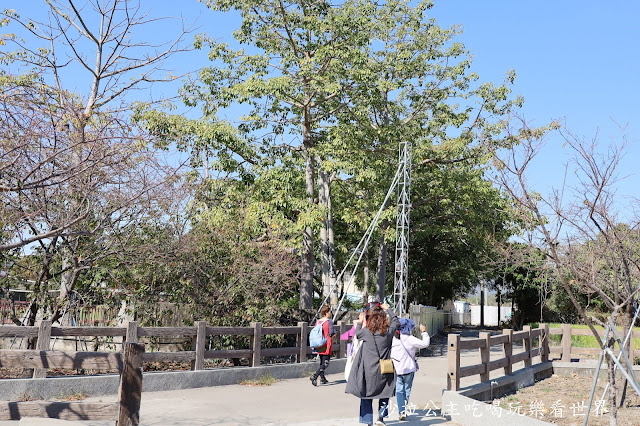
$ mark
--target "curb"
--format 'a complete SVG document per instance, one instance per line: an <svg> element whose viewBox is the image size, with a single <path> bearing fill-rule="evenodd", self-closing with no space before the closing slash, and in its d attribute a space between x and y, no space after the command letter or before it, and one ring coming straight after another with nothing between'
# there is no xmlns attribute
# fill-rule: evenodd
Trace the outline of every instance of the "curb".
<svg viewBox="0 0 640 426"><path fill-rule="evenodd" d="M217 386L237 384L246 380L257 380L265 376L269 375L279 380L310 376L318 368L318 362L310 362L291 364L278 364L255 367L230 367L207 370L170 372L143 372L143 392L165 391ZM0 400L10 401L23 400L27 398L44 400L64 397L73 394L81 394L89 396L117 395L120 375L111 374L107 375L76 377L72 376L53 377L40 379L8 379L0 380ZM333 374L343 372L347 358L332 359L327 370L327 374Z"/></svg>
<svg viewBox="0 0 640 426"><path fill-rule="evenodd" d="M553 366L554 374L565 376L570 376L574 374L581 376L593 378L597 364L596 359L591 362L587 361L575 362L569 362L553 361ZM607 377L608 372L607 369L607 363L603 362L601 366L599 377ZM633 369L637 376L640 376L640 365L634 365ZM616 379L623 377L619 369L616 370Z"/></svg>
<svg viewBox="0 0 640 426"><path fill-rule="evenodd" d="M518 370L510 375L502 376L492 380L488 383L481 383L464 388L457 392L462 395L480 401L489 401L502 396L516 392L520 388L531 386L536 382L545 378L551 377L554 372L555 365L551 362L544 362L530 367Z"/></svg>

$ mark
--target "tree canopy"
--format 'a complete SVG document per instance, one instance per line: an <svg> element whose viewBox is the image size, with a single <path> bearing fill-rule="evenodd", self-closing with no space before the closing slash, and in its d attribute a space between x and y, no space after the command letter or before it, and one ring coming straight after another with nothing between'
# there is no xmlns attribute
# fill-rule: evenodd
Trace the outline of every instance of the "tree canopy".
<svg viewBox="0 0 640 426"><path fill-rule="evenodd" d="M410 299L433 304L466 291L482 270L481 258L495 240L506 240L513 230L505 196L486 180L488 142L509 145L503 137L503 119L522 102L510 93L515 74L508 71L502 84L484 83L472 68L471 54L456 39L459 28L442 28L430 14L431 2L382 4L365 0L350 0L335 4L301 0L285 2L209 1L206 5L217 12L237 11L243 21L234 33L237 48L217 41L215 31L195 38L195 46L206 51L209 63L185 82L180 94L183 105L164 106L147 97L132 103L130 88L159 81L156 64L181 51L184 32L163 47L140 53L154 44L140 39L145 21L123 1L115 0L106 6L96 2L92 13L104 16L124 14L118 25L90 29L82 18L87 11L52 4L50 14L60 20L32 34L56 48L30 52L20 39L11 39L18 51L3 51L4 61L18 61L37 71L31 78L37 83L36 95L27 95L28 84L6 89L5 101L16 110L24 107L17 100L40 105L6 119L21 119L25 167L22 175L2 182L20 201L13 210L4 210L3 253L37 242L44 246L31 254L48 266L40 275L43 288L54 283L62 290L53 311L64 311L67 295L76 292L99 301L115 289L125 299L137 297L143 310L154 298L194 304L194 312L246 321L242 311L260 298L283 310L294 308L292 286L298 284L298 308L310 309L316 296L329 296L347 259L382 203L397 168L399 141L412 145L412 227L410 241ZM394 238L395 207L391 201L384 210L357 284L369 286L370 270L375 270L376 293L382 298L393 283L385 272L394 252L386 247ZM91 77L84 93L65 91L58 51L71 48L72 58ZM31 199L45 204L27 206L20 196L37 183L39 192L59 190L59 197L34 195ZM15 215L27 208L48 215L32 218L32 230ZM4 16L29 30L31 22L8 10ZM33 154L33 147L49 145L39 161ZM75 215L53 215L54 204ZM46 263L47 244L53 244L50 263ZM12 83L29 77L9 74ZM126 45L123 36L142 40ZM38 114L40 126L28 127ZM13 157L5 156L2 163L7 166ZM13 134L3 139L17 144ZM26 96L10 96L20 89ZM88 57L98 58L90 67Z"/></svg>

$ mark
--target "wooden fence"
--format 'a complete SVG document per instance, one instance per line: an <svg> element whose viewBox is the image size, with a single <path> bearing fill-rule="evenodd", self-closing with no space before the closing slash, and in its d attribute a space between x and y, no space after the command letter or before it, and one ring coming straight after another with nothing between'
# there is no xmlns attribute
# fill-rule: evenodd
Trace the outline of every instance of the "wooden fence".
<svg viewBox="0 0 640 426"><path fill-rule="evenodd" d="M169 362L191 362L192 370L203 370L205 359L222 359L247 358L250 366L259 366L262 358L295 355L296 362L305 362L312 350L308 345L308 336L310 328L307 322L299 322L297 326L283 327L266 327L259 323L251 323L251 327L213 327L202 321L196 322L193 326L175 327L139 327L137 322L129 322L123 327L52 327L51 321L43 321L37 326L0 326L0 337L37 337L36 349L43 351L49 350L51 337L61 336L120 337L127 342L138 342L139 338L168 337L191 337L193 350L173 352L144 352L144 362L162 361ZM250 348L244 349L206 350L206 341L211 336L249 336ZM278 335L296 335L295 346L268 348L262 348L262 338L267 335ZM333 355L338 358L346 357L346 341L339 340L341 334L347 331L352 325L339 321L336 326L336 335L334 335ZM33 374L34 378L46 377L46 370L38 367Z"/></svg>
<svg viewBox="0 0 640 426"><path fill-rule="evenodd" d="M0 350L0 366L7 368L31 368L42 373L48 368L85 369L117 369L121 375L118 402L110 403L25 401L0 401L0 420L19 420L25 417L42 417L66 420L116 420L119 426L138 426L142 387L142 368L144 349L143 344L124 342L122 353L96 352L80 352L37 350Z"/></svg>
<svg viewBox="0 0 640 426"><path fill-rule="evenodd" d="M541 362L549 361L554 354L563 362L570 362L574 359L584 355L597 356L600 352L600 348L583 348L572 346L571 341L571 336L593 336L591 329L577 329L571 328L571 324L563 324L559 327L549 328L548 324L540 324L539 328L535 329L525 326L523 331L515 332L510 329L504 329L502 335L491 335L485 332L481 333L479 338L463 339L457 334L448 334L448 390L460 390L460 378L479 374L481 382L488 382L490 372L503 367L505 375L512 373L512 365L523 360L526 368L532 365L532 357L541 356ZM480 364L465 366L460 366L460 350L479 348ZM496 360L490 360L490 347L502 344L503 357ZM550 346L549 335L561 335L561 346ZM523 341L524 352L513 355L513 343ZM632 344L628 356L633 363L635 354ZM533 339L539 336L537 348L532 347ZM640 332L634 330L633 337L640 338ZM601 340L604 330L599 330ZM617 329L622 338L622 329Z"/></svg>
<svg viewBox="0 0 640 426"><path fill-rule="evenodd" d="M562 362L571 362L574 357L578 358L583 355L598 356L600 352L600 348L584 348L572 346L571 341L571 336L594 336L590 329L581 329L571 328L571 324L561 324L561 327L549 328L549 335L561 335L561 342L560 346L551 346L550 351L551 355L557 355ZM628 355L629 359L633 362L635 354L632 344ZM633 338L640 338L640 332L633 330ZM623 330L619 327L617 330L622 339L624 339ZM605 330L598 330L600 341L603 336Z"/></svg>
<svg viewBox="0 0 640 426"><path fill-rule="evenodd" d="M459 334L448 334L448 390L460 390L460 378L479 375L481 382L489 382L490 372L503 367L505 376L513 373L513 364L524 361L525 367L530 367L534 357L541 356L541 362L549 361L549 326L541 323L539 328L535 329L525 325L523 331L515 332L511 329L504 329L501 335L492 335L488 332L481 332L478 338L462 339ZM462 367L460 361L461 351L468 349L479 349L480 363ZM501 346L503 357L491 361L491 346ZM522 340L524 351L516 354L513 353L513 344ZM538 347L532 348L532 342L538 336Z"/></svg>

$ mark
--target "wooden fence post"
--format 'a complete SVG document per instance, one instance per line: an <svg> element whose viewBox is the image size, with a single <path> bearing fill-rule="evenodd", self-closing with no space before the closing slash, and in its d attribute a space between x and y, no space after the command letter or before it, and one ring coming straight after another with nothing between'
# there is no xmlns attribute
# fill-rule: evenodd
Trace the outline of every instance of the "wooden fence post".
<svg viewBox="0 0 640 426"><path fill-rule="evenodd" d="M507 358L508 362L507 366L504 367L504 375L512 375L512 364L511 360L513 348L513 329L503 329L503 334L508 336L508 341L504 343L503 349L504 357Z"/></svg>
<svg viewBox="0 0 640 426"><path fill-rule="evenodd" d="M37 341L36 346L36 350L43 351L49 350L50 346L50 342L52 322L49 320L42 320L39 325ZM33 371L33 378L46 378L47 368L35 368Z"/></svg>
<svg viewBox="0 0 640 426"><path fill-rule="evenodd" d="M527 336L524 338L523 343L524 348L526 353L528 354L528 358L524 360L524 363L525 367L531 367L532 365L532 358L531 353L532 345L531 330L531 326L526 325L528 326L523 326L523 331L527 332Z"/></svg>
<svg viewBox="0 0 640 426"><path fill-rule="evenodd" d="M262 333L262 324L259 322L252 322L251 326L254 330L253 335L250 340L251 341L252 357L250 360L250 366L254 367L260 366L261 339Z"/></svg>
<svg viewBox="0 0 640 426"><path fill-rule="evenodd" d="M549 362L549 325L545 323L541 323L538 327L542 329L542 334L540 338L541 362Z"/></svg>
<svg viewBox="0 0 640 426"><path fill-rule="evenodd" d="M120 380L119 397L118 426L136 426L139 424L141 395L142 391L142 366L145 349L143 344L125 342L123 354L123 367Z"/></svg>
<svg viewBox="0 0 640 426"><path fill-rule="evenodd" d="M195 356L196 356L195 361L193 365L193 370L204 370L204 355L207 336L206 331L207 321L197 321L195 323L197 334L196 333Z"/></svg>
<svg viewBox="0 0 640 426"><path fill-rule="evenodd" d="M458 391L460 388L460 353L459 349L460 341L460 334L449 334L448 337L448 384L447 383L448 390Z"/></svg>
<svg viewBox="0 0 640 426"><path fill-rule="evenodd" d="M133 343L137 343L138 341L138 322L134 321L128 321L124 324L126 324L126 334L124 342ZM124 344L123 346L123 352L124 350Z"/></svg>
<svg viewBox="0 0 640 426"><path fill-rule="evenodd" d="M562 339L561 341L562 351L561 362L571 362L571 324L562 324Z"/></svg>
<svg viewBox="0 0 640 426"><path fill-rule="evenodd" d="M308 322L298 322L297 324L300 329L300 335L298 336L298 340L297 345L299 349L299 352L297 356L297 363L306 362L307 358L307 352L308 330Z"/></svg>
<svg viewBox="0 0 640 426"><path fill-rule="evenodd" d="M338 335L339 351L338 358L345 358L346 356L346 346L347 342L341 339L341 335L345 332L346 332L346 325L344 321L338 321Z"/></svg>
<svg viewBox="0 0 640 426"><path fill-rule="evenodd" d="M484 340L486 344L484 348L479 348L480 352L481 363L485 365L485 372L480 374L480 378L481 382L489 382L490 368L490 332L479 332L479 338Z"/></svg>

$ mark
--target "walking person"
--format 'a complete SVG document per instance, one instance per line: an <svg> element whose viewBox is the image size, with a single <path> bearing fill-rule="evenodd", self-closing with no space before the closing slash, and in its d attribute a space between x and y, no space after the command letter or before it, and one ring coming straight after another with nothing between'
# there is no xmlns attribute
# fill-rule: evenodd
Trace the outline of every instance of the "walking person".
<svg viewBox="0 0 640 426"><path fill-rule="evenodd" d="M372 425L374 420L373 409L373 399L378 399L377 425L385 425L384 419L388 414L389 399L394 396L395 386L395 373L382 373L380 360L389 360L391 353L391 346L394 334L399 325L398 319L393 311L385 304L373 303L367 304L366 313L360 313L361 328L356 329L356 336L361 342L360 347L356 353L347 383L345 392L360 398L360 414L359 419L360 423Z"/></svg>
<svg viewBox="0 0 640 426"><path fill-rule="evenodd" d="M329 383L325 376L325 371L329 364L332 351L332 337L335 333L334 325L332 319L332 311L330 305L327 304L322 307L320 311L321 318L316 323L315 325L322 324L323 333L323 337L326 338L326 343L324 346L314 349L313 353L315 353L319 355L320 364L317 370L310 378L312 385L317 387L317 381L319 377L321 385Z"/></svg>
<svg viewBox="0 0 640 426"><path fill-rule="evenodd" d="M407 411L406 407L408 403L411 391L415 373L419 367L415 356L417 350L428 347L430 343L430 337L424 325L420 323L421 340L411 335L411 331L415 328L414 320L401 318L400 320L400 327L396 332L392 343L391 356L397 376L396 381L396 397L399 415L399 420L406 420L407 415Z"/></svg>

